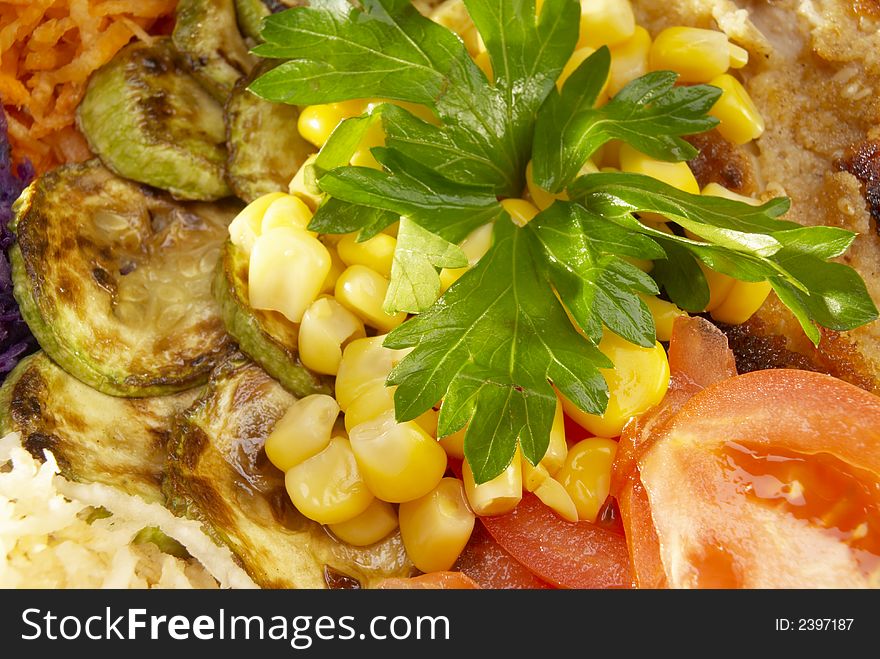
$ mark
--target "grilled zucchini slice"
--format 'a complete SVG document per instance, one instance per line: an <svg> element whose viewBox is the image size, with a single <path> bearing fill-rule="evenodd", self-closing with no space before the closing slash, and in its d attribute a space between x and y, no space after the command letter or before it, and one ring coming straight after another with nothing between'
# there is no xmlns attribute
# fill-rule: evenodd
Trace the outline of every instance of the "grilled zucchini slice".
<svg viewBox="0 0 880 659"><path fill-rule="evenodd" d="M260 35L262 19L271 13L276 13L292 7L308 5L308 0L235 0L235 7L239 29L241 30L242 34L256 42L261 42Z"/></svg>
<svg viewBox="0 0 880 659"><path fill-rule="evenodd" d="M298 327L276 312L252 309L249 304L248 285L249 258L244 251L227 241L224 246L214 280L213 291L228 333L238 342L239 348L290 391L299 396L304 396L313 393L332 393L332 379L317 376L303 366L297 357Z"/></svg>
<svg viewBox="0 0 880 659"><path fill-rule="evenodd" d="M221 103L225 101L238 79L250 72L256 62L255 58L248 53L248 49L239 30L234 0L182 0L178 3L172 39L177 50L183 54L192 72L207 90Z"/></svg>
<svg viewBox="0 0 880 659"><path fill-rule="evenodd" d="M283 473L270 464L264 450L266 437L295 398L260 368L242 356L220 366L212 377L207 393L184 414L169 448L169 462L166 470L165 493L171 511L199 519L236 555L249 575L262 587L281 588L325 588L325 569L357 579L363 586L369 586L388 576L408 576L412 571L399 535L395 534L370 547L356 548L333 539L320 525L305 518L293 506L285 490Z"/></svg>
<svg viewBox="0 0 880 659"><path fill-rule="evenodd" d="M34 181L17 202L14 229L19 240L10 252L15 295L24 318L43 349L69 373L102 392L113 395L140 397L160 395L204 384L215 364L223 360L232 346L211 293L211 282L227 228L238 207L230 204L179 204L164 195L117 177L95 161L58 168Z"/></svg>
<svg viewBox="0 0 880 659"><path fill-rule="evenodd" d="M260 36L262 19L271 13L269 7L261 0L234 0L238 26L241 32L244 36L257 42L261 41Z"/></svg>
<svg viewBox="0 0 880 659"><path fill-rule="evenodd" d="M24 359L10 374L0 389L0 431L3 435L15 431L22 433L22 444L37 458L43 460L43 448L52 451L64 476L70 480L108 485L152 503L165 503L161 488L166 451L165 446L171 435L173 418L193 404L201 390L195 389L169 396L134 400L111 397L94 390L66 373L41 351Z"/></svg>
<svg viewBox="0 0 880 659"><path fill-rule="evenodd" d="M289 183L308 156L315 151L314 147L300 136L297 127L299 110L296 106L266 102L246 89L254 77L248 77L239 81L228 100L225 110L228 158L226 168L227 180L235 194L246 202L250 202L265 194L278 191L287 191ZM256 76L272 67L258 67Z"/></svg>
<svg viewBox="0 0 880 659"><path fill-rule="evenodd" d="M167 38L156 40L152 46L136 42L121 50L114 58L91 77L84 97L77 110L77 121L91 148L111 170L124 177L166 190L179 199L215 200L232 194L224 178L226 154L223 108L186 70L183 60Z"/></svg>

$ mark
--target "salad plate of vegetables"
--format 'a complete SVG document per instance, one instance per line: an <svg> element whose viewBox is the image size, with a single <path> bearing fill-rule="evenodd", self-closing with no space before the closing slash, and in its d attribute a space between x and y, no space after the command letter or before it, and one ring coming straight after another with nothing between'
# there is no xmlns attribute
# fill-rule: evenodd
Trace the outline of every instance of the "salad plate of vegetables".
<svg viewBox="0 0 880 659"><path fill-rule="evenodd" d="M7 9L18 71L0 84L13 149L0 173L8 266L2 270L5 380L0 391L0 496L23 532L0 529L7 555L0 574L2 585L76 586L65 541L92 553L89 585L210 585L279 588L682 588L877 587L880 583L880 417L875 224L870 133L827 127L868 121L851 107L877 76L868 60L856 66L797 21L781 37L770 9L704 8L695 15L628 0L310 0L183 0L133 8L46 1L41 13ZM37 502L47 491L78 507L68 517L40 527ZM821 56L840 70L806 74L800 90L790 89L792 71ZM822 183L777 182L797 166ZM820 134L851 149L812 147ZM813 126L791 107L815 108ZM81 36L65 64L72 29ZM116 528L116 545L97 539Z"/></svg>

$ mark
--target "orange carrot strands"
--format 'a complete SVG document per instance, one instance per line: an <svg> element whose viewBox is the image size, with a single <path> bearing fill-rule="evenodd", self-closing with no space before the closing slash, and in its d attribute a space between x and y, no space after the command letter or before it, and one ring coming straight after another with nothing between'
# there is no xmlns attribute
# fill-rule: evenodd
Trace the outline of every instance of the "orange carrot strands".
<svg viewBox="0 0 880 659"><path fill-rule="evenodd" d="M90 157L85 141L75 128L75 110L83 96L89 76L109 60L133 38L144 41L150 41L151 28L159 21L162 26L174 11L177 0L0 0L0 100L9 119L8 131L14 159L18 162L29 158L39 173L62 163L79 161Z"/></svg>

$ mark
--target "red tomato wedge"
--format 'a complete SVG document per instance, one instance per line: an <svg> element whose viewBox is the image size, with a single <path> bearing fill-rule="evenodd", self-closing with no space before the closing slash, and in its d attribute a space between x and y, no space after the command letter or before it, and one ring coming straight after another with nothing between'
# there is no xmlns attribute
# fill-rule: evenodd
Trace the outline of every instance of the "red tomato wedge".
<svg viewBox="0 0 880 659"><path fill-rule="evenodd" d="M378 585L378 589L480 589L480 585L463 573L455 571L445 571L428 573L413 578L389 578L384 580Z"/></svg>
<svg viewBox="0 0 880 659"><path fill-rule="evenodd" d="M830 376L799 370L761 371L709 382L724 373L708 365L694 372L710 375L675 389L651 419L646 419L626 433L627 455L615 464L617 493L632 555L634 574L639 586L776 588L781 587L851 587L880 586L880 398Z"/></svg>
<svg viewBox="0 0 880 659"><path fill-rule="evenodd" d="M619 498L627 478L633 474L639 456L650 444L659 429L695 394L707 386L737 375L734 358L724 334L708 321L698 317L681 317L675 322L668 352L671 379L669 388L666 395L659 405L627 424L620 439L612 478L611 493Z"/></svg>
<svg viewBox="0 0 880 659"><path fill-rule="evenodd" d="M476 524L470 540L456 564L455 568L472 578L483 588L496 589L545 589L553 587L536 576L496 542L481 524Z"/></svg>
<svg viewBox="0 0 880 659"><path fill-rule="evenodd" d="M631 584L630 569L625 538L619 534L586 522L570 523L559 518L534 495L526 493L514 511L502 516L480 518L489 533L508 553L544 581L561 588L629 588Z"/></svg>

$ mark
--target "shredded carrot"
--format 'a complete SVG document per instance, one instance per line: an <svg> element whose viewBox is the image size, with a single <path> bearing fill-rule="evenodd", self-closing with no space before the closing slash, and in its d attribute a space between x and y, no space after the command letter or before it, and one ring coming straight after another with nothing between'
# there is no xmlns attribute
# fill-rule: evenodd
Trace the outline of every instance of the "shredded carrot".
<svg viewBox="0 0 880 659"><path fill-rule="evenodd" d="M75 127L75 111L85 91L89 76L109 60L132 39L147 41L157 32L165 32L177 0L0 0L0 100L8 117L8 129L14 159L18 162L28 158L39 173L62 163L80 161L91 157L86 143Z"/></svg>

